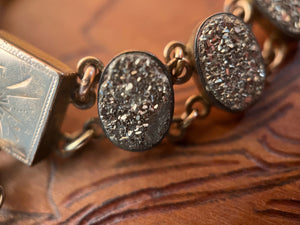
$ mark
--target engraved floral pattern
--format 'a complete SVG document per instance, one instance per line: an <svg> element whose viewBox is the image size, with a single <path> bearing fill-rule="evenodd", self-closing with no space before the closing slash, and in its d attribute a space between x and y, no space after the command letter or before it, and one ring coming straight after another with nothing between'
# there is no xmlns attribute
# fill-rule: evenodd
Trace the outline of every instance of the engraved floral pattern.
<svg viewBox="0 0 300 225"><path fill-rule="evenodd" d="M7 98L5 94L1 89L0 91L0 137L4 136L3 135L3 128L2 121L4 113L4 111L6 111L7 104L8 102Z"/></svg>
<svg viewBox="0 0 300 225"><path fill-rule="evenodd" d="M5 129L7 126L7 132L13 134L13 135L16 139L18 142L18 138L11 123L7 120L4 120L5 114L6 114L16 122L19 124L22 123L12 114L8 96L15 98L21 98L23 97L21 93L20 92L16 92L14 96L14 90L25 88L31 83L32 79L32 77L28 77L30 78L24 80L5 87L1 87L0 92L0 138L4 136L4 123L6 124ZM10 91L10 93L7 92Z"/></svg>

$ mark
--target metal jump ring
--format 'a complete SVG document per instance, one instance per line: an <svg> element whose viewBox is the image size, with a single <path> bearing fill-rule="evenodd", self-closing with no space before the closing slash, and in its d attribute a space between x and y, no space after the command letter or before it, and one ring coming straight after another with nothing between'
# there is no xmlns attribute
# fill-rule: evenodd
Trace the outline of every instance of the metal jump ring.
<svg viewBox="0 0 300 225"><path fill-rule="evenodd" d="M0 187L0 208L1 208L4 202L5 196L4 188L1 186Z"/></svg>
<svg viewBox="0 0 300 225"><path fill-rule="evenodd" d="M179 59L175 58L173 58L167 65L170 73L172 74L174 78L173 81L174 84L182 84L186 82L191 78L193 71L193 70L189 62L186 58ZM184 70L184 69L186 70L184 75L182 75L182 73ZM174 70L175 68L175 72Z"/></svg>
<svg viewBox="0 0 300 225"><path fill-rule="evenodd" d="M203 105L203 109L200 111L198 111L198 118L203 118L207 116L209 114L210 110L210 105L202 96L198 95L194 95L189 98L186 103L186 114L189 115L195 110L194 105L198 102L202 104Z"/></svg>
<svg viewBox="0 0 300 225"><path fill-rule="evenodd" d="M85 73L86 67L89 66L93 66L99 71L96 71L96 74L101 74L103 70L104 66L104 65L99 59L94 57L88 56L89 57L85 57L80 60L77 65L77 71L79 75L79 78L82 79ZM95 80L95 82L98 82L100 80Z"/></svg>
<svg viewBox="0 0 300 225"><path fill-rule="evenodd" d="M166 63L169 63L171 60L172 59L171 54L176 48L180 48L182 51L182 58L187 54L186 51L186 47L183 43L175 41L172 41L168 43L164 49L163 56L164 54L164 59Z"/></svg>
<svg viewBox="0 0 300 225"><path fill-rule="evenodd" d="M225 0L224 7L224 11L227 12L231 13L237 16L242 18L245 23L249 23L252 18L253 14L253 6L246 0L238 0L240 1L234 0Z"/></svg>
<svg viewBox="0 0 300 225"><path fill-rule="evenodd" d="M82 109L86 109L90 108L95 104L96 100L96 94L94 88L96 83L100 81L100 76L104 67L103 63L98 59L94 57L84 57L78 62L77 69L77 74L80 80L81 80L78 85L75 92L72 97L73 103L77 108Z"/></svg>
<svg viewBox="0 0 300 225"><path fill-rule="evenodd" d="M81 132L75 136L74 134L72 135L65 135L64 140L65 138L65 143L60 152L64 157L67 157L72 155L83 147L87 144L93 139L99 139L104 137L104 134L99 130L101 130L99 120L99 118L92 118L86 122Z"/></svg>

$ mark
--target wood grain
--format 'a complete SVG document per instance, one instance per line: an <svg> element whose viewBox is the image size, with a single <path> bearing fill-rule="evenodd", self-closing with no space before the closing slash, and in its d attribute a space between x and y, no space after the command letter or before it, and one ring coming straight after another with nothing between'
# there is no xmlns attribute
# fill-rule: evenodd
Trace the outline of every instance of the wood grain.
<svg viewBox="0 0 300 225"><path fill-rule="evenodd" d="M226 113L214 108L207 119L195 122L187 132L184 141L176 144L165 140L159 146L148 152L136 153L125 152L115 147L107 140L90 143L83 151L68 159L63 159L53 154L43 161L33 167L27 167L1 151L0 161L0 183L6 188L7 198L3 208L0 212L0 224L75 224L79 225L104 224L254 224L300 224L300 63L300 52L296 49L287 62L276 74L275 80L266 90L262 99L252 108L241 115ZM213 13L222 11L223 0L197 1L175 1L100 0L96 1L62 0L14 0L6 1L0 0L0 15L1 27L58 58L73 68L81 57L91 55L99 57L106 63L117 53L127 49L147 50L162 58L162 51L165 44L172 40L186 41L195 25ZM64 130L71 131L80 128L86 119L97 115L96 108L86 111L79 111L70 106L64 126ZM186 97L197 92L192 81L185 85L176 87L176 114L181 114Z"/></svg>

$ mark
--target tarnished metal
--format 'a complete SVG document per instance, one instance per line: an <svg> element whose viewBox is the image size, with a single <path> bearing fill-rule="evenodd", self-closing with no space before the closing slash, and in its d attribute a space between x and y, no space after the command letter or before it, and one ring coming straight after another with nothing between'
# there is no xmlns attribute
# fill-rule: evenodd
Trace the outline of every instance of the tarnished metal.
<svg viewBox="0 0 300 225"><path fill-rule="evenodd" d="M94 80L96 76L96 68L93 66L88 66L88 67L85 72L80 85L79 92L80 98L81 96L84 100L89 90L93 84Z"/></svg>
<svg viewBox="0 0 300 225"><path fill-rule="evenodd" d="M246 23L257 24L266 32L266 38L264 41L262 54L266 65L268 74L266 82L269 83L272 81L274 74L273 72L284 62L296 39L299 39L300 35L299 29L300 25L299 17L299 13L296 6L300 5L297 1L276 1L272 2L272 0L225 0L224 6L224 10L242 18Z"/></svg>
<svg viewBox="0 0 300 225"><path fill-rule="evenodd" d="M282 35L296 40L300 38L300 0L251 0L252 3L255 8L255 15L256 13L255 21L261 23L264 29L268 29L270 33L278 32Z"/></svg>
<svg viewBox="0 0 300 225"><path fill-rule="evenodd" d="M268 69L268 71L267 82L271 82L273 78L273 72L283 63L287 56L289 52L289 46L287 42L277 36L270 36L265 40L262 53L263 56Z"/></svg>
<svg viewBox="0 0 300 225"><path fill-rule="evenodd" d="M1 208L4 202L5 196L4 188L1 186L0 187L0 208Z"/></svg>
<svg viewBox="0 0 300 225"><path fill-rule="evenodd" d="M92 107L95 103L96 101L96 93L95 88L97 83L99 82L102 71L104 67L103 63L98 59L94 57L89 56L83 58L78 62L77 69L77 75L80 81L79 82L78 86L79 86L74 92L72 96L72 101L75 106L80 109L88 109Z"/></svg>
<svg viewBox="0 0 300 225"><path fill-rule="evenodd" d="M57 150L59 150L59 154L64 157L68 157L72 155L86 145L93 139L100 139L106 137L103 133L99 122L99 118L92 118L86 122L81 132L76 132L72 134L66 134L65 133L63 142L62 147Z"/></svg>
<svg viewBox="0 0 300 225"><path fill-rule="evenodd" d="M169 72L172 74L173 78L173 83L176 84L182 84L187 82L191 77L193 73L193 68L191 64L187 58L186 58L188 54L186 48L184 44L180 42L172 41L167 44L164 50L164 58L168 68Z"/></svg>
<svg viewBox="0 0 300 225"><path fill-rule="evenodd" d="M71 89L75 87L76 77L70 73L71 70L66 66L36 49L1 30L0 35L0 139L0 149L4 150L26 164L30 165L48 152L53 145L60 139L60 126L64 116L70 97Z"/></svg>
<svg viewBox="0 0 300 225"><path fill-rule="evenodd" d="M199 111L198 112L197 117L200 119L205 117L209 115L211 105L207 102L203 96L199 95L194 95L190 97L189 97L186 102L185 104L186 112L187 115L191 114L195 110ZM198 106L200 105L201 107ZM197 106L199 107L196 107Z"/></svg>
<svg viewBox="0 0 300 225"><path fill-rule="evenodd" d="M253 5L252 0L225 0L224 7L224 11L230 13L239 17L242 18L245 23L250 23L253 16L254 11L253 10Z"/></svg>
<svg viewBox="0 0 300 225"><path fill-rule="evenodd" d="M255 37L250 28L243 20L229 13L220 13L212 16L207 19L198 27L197 31L192 40L190 51L195 61L195 67L197 72L194 77L199 90L204 98L209 102L220 109L232 112L241 112L245 110L260 98L264 87L264 83L266 75L264 61L258 44Z"/></svg>
<svg viewBox="0 0 300 225"><path fill-rule="evenodd" d="M200 95L193 95L188 98L185 104L185 112L179 117L174 117L173 122L171 128L169 132L168 138L172 140L173 141L180 141L184 136L186 130L192 123L194 121L197 119L202 119L208 116L210 111L211 105Z"/></svg>

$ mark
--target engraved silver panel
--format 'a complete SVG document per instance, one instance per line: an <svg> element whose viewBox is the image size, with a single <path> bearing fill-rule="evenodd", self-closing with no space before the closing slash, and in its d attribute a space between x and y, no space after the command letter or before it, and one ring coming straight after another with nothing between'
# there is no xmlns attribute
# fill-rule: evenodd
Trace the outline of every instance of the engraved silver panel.
<svg viewBox="0 0 300 225"><path fill-rule="evenodd" d="M4 150L26 164L31 165L36 155L42 139L45 135L47 128L47 123L50 119L50 115L54 110L54 103L58 93L58 89L61 84L61 75L57 70L36 57L23 50L0 36L0 149Z"/></svg>

